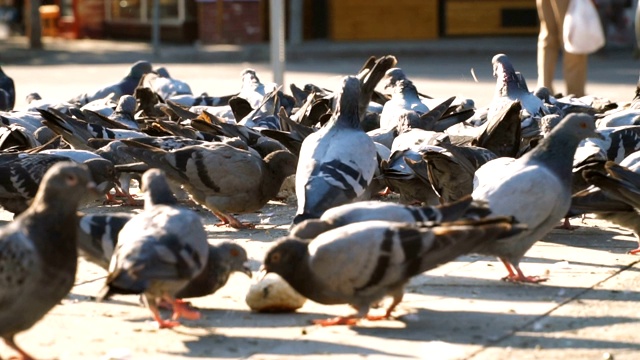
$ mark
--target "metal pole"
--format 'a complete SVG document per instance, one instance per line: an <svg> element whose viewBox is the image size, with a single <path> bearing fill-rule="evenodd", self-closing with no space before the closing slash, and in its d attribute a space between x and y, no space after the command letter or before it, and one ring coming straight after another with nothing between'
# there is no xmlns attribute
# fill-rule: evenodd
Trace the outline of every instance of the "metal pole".
<svg viewBox="0 0 640 360"><path fill-rule="evenodd" d="M289 3L290 6L289 11L289 41L291 45L298 45L302 43L303 25L303 0L291 0Z"/></svg>
<svg viewBox="0 0 640 360"><path fill-rule="evenodd" d="M153 0L152 13L152 42L153 54L155 58L159 57L160 53L160 18L159 14L160 6L160 0Z"/></svg>
<svg viewBox="0 0 640 360"><path fill-rule="evenodd" d="M273 81L278 84L284 86L285 54L285 41L284 4L283 0L270 0L270 53L273 75Z"/></svg>

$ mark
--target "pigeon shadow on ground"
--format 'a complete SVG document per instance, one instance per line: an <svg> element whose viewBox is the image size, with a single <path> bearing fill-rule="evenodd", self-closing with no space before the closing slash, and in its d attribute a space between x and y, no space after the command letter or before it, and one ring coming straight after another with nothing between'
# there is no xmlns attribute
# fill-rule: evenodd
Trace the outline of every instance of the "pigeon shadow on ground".
<svg viewBox="0 0 640 360"><path fill-rule="evenodd" d="M472 344L502 346L513 346L513 343L521 343L523 347L539 345L545 348L566 348L567 344L560 339L543 338L542 334L549 334L594 327L637 322L637 318L612 316L592 317L588 318L568 316L558 316L550 315L541 319L541 315L526 314L466 311L439 311L423 309L417 309L414 313L402 317L398 320L405 323L405 327L382 328L376 327L353 327L354 331L361 335L380 337L387 339L394 339L422 341L442 341L460 344ZM638 344L621 341L615 341L584 339L577 338L572 333L572 348L621 348L638 347ZM510 336L509 344L501 344L501 340ZM527 333L521 335L519 331Z"/></svg>
<svg viewBox="0 0 640 360"><path fill-rule="evenodd" d="M198 309L201 314L201 319L193 321L183 321L182 325L191 328L198 328L211 326L217 328L261 328L259 327L270 328L299 326L311 326L311 320L319 318L327 318L328 314L310 312L268 313L261 313L253 312L248 309L244 310L240 309L222 309L198 307ZM170 316L170 312L166 312L166 316Z"/></svg>
<svg viewBox="0 0 640 360"><path fill-rule="evenodd" d="M288 340L279 338L259 337L233 337L215 333L199 337L192 341L185 341L184 345L189 350L185 353L168 353L172 355L199 358L246 358L252 355L257 354L288 356L304 354L311 355L324 355L328 354L341 355L356 355L360 356L377 355L386 358L405 358L406 356L397 353L380 351L362 346L339 344L312 339L296 338Z"/></svg>

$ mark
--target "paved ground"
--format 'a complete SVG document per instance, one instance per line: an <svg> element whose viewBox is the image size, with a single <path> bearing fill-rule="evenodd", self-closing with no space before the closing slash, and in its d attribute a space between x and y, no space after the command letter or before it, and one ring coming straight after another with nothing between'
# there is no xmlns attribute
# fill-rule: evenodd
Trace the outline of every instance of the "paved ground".
<svg viewBox="0 0 640 360"><path fill-rule="evenodd" d="M347 306L324 306L309 302L295 314L256 314L249 311L243 299L252 280L237 274L219 293L193 301L205 314L202 320L186 322L175 330L156 330L147 310L139 306L136 297L122 296L98 305L90 298L101 287L102 270L81 260L77 284L67 299L30 330L18 336L17 340L38 358L73 359L121 358L142 359L233 358L267 359L366 358L491 359L636 359L640 357L640 316L635 307L640 298L639 257L625 254L637 245L630 232L590 218L575 231L556 230L532 248L522 266L526 273L534 275L549 274L551 279L543 285L513 285L499 281L505 270L494 259L470 255L413 279L393 321L363 322L359 326L323 328L307 324L310 319L350 313ZM530 87L535 87L535 38L501 38L497 39L458 39L435 43L380 44L341 44L331 51L326 43L293 52L285 81L302 84L310 82L332 88L338 83L339 77L356 71L368 55L397 54L401 65L422 92L439 97L462 95L474 99L479 107L488 104L493 92L490 59L497 52L506 52L529 81ZM126 73L128 64L140 58L152 59L148 45L139 43L83 41L77 43L47 42L47 51L29 52L19 39L0 44L0 60L4 69L16 82L20 107L27 92L38 91L44 98L67 99L82 91L116 80ZM225 56L217 55L224 47L171 46L155 64L166 65L173 76L190 83L194 91L220 95L236 92L240 70L253 66L266 81L270 79L268 63L264 62L264 47L229 48ZM272 240L286 233L295 202L269 204L260 214L248 214L241 219L261 222L257 229L239 231L211 226L216 222L207 212L202 212L212 241L233 238L247 248L255 271ZM638 61L631 57L631 50L611 49L591 57L588 92L615 100L631 100L638 77ZM0 356L10 356L6 347L0 346ZM474 69L479 81L475 83L469 69ZM98 207L92 211L113 211Z"/></svg>

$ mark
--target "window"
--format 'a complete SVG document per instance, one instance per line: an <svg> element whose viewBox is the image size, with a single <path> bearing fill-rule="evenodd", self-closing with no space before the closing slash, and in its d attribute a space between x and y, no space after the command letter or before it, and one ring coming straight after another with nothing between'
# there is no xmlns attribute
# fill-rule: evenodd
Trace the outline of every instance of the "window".
<svg viewBox="0 0 640 360"><path fill-rule="evenodd" d="M108 21L113 22L141 23L148 24L152 23L152 9L155 1L159 1L159 15L161 24L182 24L185 20L185 0L106 0L106 17Z"/></svg>

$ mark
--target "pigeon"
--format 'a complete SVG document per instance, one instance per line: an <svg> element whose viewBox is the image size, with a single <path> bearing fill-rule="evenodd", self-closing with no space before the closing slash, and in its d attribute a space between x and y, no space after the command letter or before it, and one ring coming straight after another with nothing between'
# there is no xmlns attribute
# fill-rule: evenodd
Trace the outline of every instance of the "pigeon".
<svg viewBox="0 0 640 360"><path fill-rule="evenodd" d="M103 126L109 126L115 129L140 130L140 127L138 123L135 119L135 114L137 106L136 99L130 95L123 95L119 100L115 110L109 115L105 117L104 115L90 110L84 110L83 112L86 118L90 123L103 124Z"/></svg>
<svg viewBox="0 0 640 360"><path fill-rule="evenodd" d="M298 202L298 208L292 224L296 224L308 218L318 218L327 209L350 202L365 192L371 182L378 164L376 156L376 148L372 140L360 127L358 111L358 100L360 96L360 81L355 76L348 76L343 79L341 92L330 122L318 131L309 135L305 138L301 147L296 175L295 189Z"/></svg>
<svg viewBox="0 0 640 360"><path fill-rule="evenodd" d="M514 67L509 58L504 54L497 54L492 58L493 74L496 79L496 87L494 97L490 106L488 118L491 118L493 113L500 111L506 104L510 104L512 101L519 100L522 106L522 110L527 113L527 117L549 113L541 99L529 91L521 75L515 71Z"/></svg>
<svg viewBox="0 0 640 360"><path fill-rule="evenodd" d="M171 77L168 71L164 67L155 68L155 73L150 73L145 75L142 84L145 86L150 88L164 100L169 99L175 96L184 95L193 95L190 87L187 83Z"/></svg>
<svg viewBox="0 0 640 360"><path fill-rule="evenodd" d="M493 215L505 215L514 216L519 222L528 226L528 230L517 235L494 242L484 244L474 251L481 254L497 256L504 264L509 274L504 280L518 282L541 282L547 279L535 276L525 276L520 268L519 263L526 252L539 240L554 228L558 221L562 220L569 209L571 201L571 174L573 157L580 141L585 138L599 136L596 130L593 116L586 114L569 114L534 149L517 159L499 158L488 162L476 170L472 195L475 200L486 201Z"/></svg>
<svg viewBox="0 0 640 360"><path fill-rule="evenodd" d="M38 191L38 187L48 169L56 163L71 160L70 158L63 156L43 154L21 154L0 154L0 204L4 209L17 215L26 210ZM90 159L83 163L88 167L92 176L100 185L100 191L105 192L116 182L114 165L105 159ZM93 193L85 201L93 197Z"/></svg>
<svg viewBox="0 0 640 360"><path fill-rule="evenodd" d="M309 219L302 222L290 229L289 235L295 237L303 239L313 239L321 233L334 228L357 222L376 220L411 223L430 223L437 224L457 220L462 218L477 219L488 216L491 212L486 206L473 200L469 195L460 200L437 206L409 206L390 202L376 201L362 201L334 207L324 212L319 219Z"/></svg>
<svg viewBox="0 0 640 360"><path fill-rule="evenodd" d="M135 90L144 74L153 73L153 68L150 62L141 60L132 65L128 74L117 83L107 85L91 92L79 94L68 101L70 103L82 106L95 100L101 99L113 94L111 100L118 101L122 95L133 95Z"/></svg>
<svg viewBox="0 0 640 360"><path fill-rule="evenodd" d="M5 111L9 111L13 109L15 105L15 87L13 79L6 74L0 66L0 88L6 95L6 102L0 109L0 110Z"/></svg>
<svg viewBox="0 0 640 360"><path fill-rule="evenodd" d="M208 257L208 247L207 236L200 217L196 212L176 206L178 202L170 190L163 172L158 169L150 169L143 175L142 186L145 200L144 211L136 215L126 223L120 231L117 244L109 266L109 273L104 287L98 296L98 300L102 300L114 294L143 294L143 299L160 328L171 328L179 325L178 318L183 317L193 320L200 317L199 312L190 309L182 302L175 299L175 294L183 288L205 268ZM157 305L162 299L173 306L172 320L162 319Z"/></svg>
<svg viewBox="0 0 640 360"><path fill-rule="evenodd" d="M514 224L511 216L445 223L434 226L417 226L405 223L385 221L367 221L350 224L324 232L310 241L289 236L279 239L267 252L263 265L264 271L277 273L298 292L309 299L322 304L349 304L357 310L357 314L329 319L315 320L314 323L325 326L342 324L353 325L361 318L376 320L389 318L395 308L402 300L405 285L411 277L441 265L467 253L480 244L493 242L500 238L516 234L523 230L522 226ZM382 317L368 314L370 306L389 294L394 300Z"/></svg>
<svg viewBox="0 0 640 360"><path fill-rule="evenodd" d="M285 150L278 150L268 155L263 159L251 152L222 143L213 143L207 146L189 146L169 152L131 140L122 140L129 148L122 150L154 167L163 169L171 180L181 183L194 201L210 210L225 224L235 228L243 228L252 227L252 224L239 222L231 213L246 213L259 210L270 200L276 196L285 178L294 173L297 159L295 155Z"/></svg>
<svg viewBox="0 0 640 360"><path fill-rule="evenodd" d="M387 71L385 76L386 80L385 89L392 89L392 98L385 103L380 118L380 128L384 129L396 127L401 114L407 110L413 110L419 114L423 114L429 111L429 108L423 103L419 97L418 91L412 81L407 78L402 69L398 68L392 68Z"/></svg>
<svg viewBox="0 0 640 360"><path fill-rule="evenodd" d="M76 246L77 204L93 184L86 166L67 161L56 164L49 169L44 176L36 197L30 207L10 223L0 229L0 305L0 335L8 346L20 354L20 359L33 359L15 343L15 335L30 328L67 295L73 286L77 267L77 251Z"/></svg>
<svg viewBox="0 0 640 360"><path fill-rule="evenodd" d="M571 207L568 216L574 216L592 212L598 218L603 219L618 225L632 230L639 245L638 248L629 251L630 254L640 254L640 216L638 210L640 206L640 176L638 172L640 168L637 162L629 166L619 165L612 161L607 161L604 166L605 173L592 170L585 171L583 175L588 183L595 186L573 195Z"/></svg>
<svg viewBox="0 0 640 360"><path fill-rule="evenodd" d="M205 269L197 276L191 280L187 285L174 295L178 299L200 297L212 294L225 284L232 272L241 272L252 278L251 269L247 266L248 259L246 251L239 245L231 241L224 241L217 244L210 244L208 250L208 258ZM118 240L118 236L122 228L135 215L128 213L110 213L108 214L85 214L80 219L78 229L78 248L81 255L89 261L107 270Z"/></svg>
<svg viewBox="0 0 640 360"><path fill-rule="evenodd" d="M277 87L277 84L273 83L263 84L258 77L256 71L250 68L247 68L242 71L241 76L242 84L241 89L237 96L238 97L247 101L251 109L258 109L260 104L267 93L268 93ZM242 119L236 118L237 122Z"/></svg>

